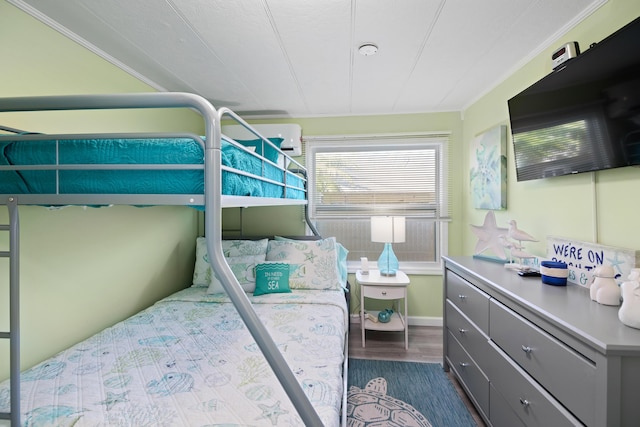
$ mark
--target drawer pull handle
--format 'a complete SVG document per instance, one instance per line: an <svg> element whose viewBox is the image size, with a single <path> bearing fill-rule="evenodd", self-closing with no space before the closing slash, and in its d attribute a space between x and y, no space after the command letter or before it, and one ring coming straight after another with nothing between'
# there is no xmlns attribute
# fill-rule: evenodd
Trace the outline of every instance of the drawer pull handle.
<svg viewBox="0 0 640 427"><path fill-rule="evenodd" d="M468 367L470 364L466 362L460 362L459 365L463 368Z"/></svg>
<svg viewBox="0 0 640 427"><path fill-rule="evenodd" d="M521 398L519 400L522 406L527 407L531 404L530 403L527 399Z"/></svg>
<svg viewBox="0 0 640 427"><path fill-rule="evenodd" d="M383 295L387 295L387 292L386 291L382 291L381 294Z"/></svg>
<svg viewBox="0 0 640 427"><path fill-rule="evenodd" d="M459 332L460 334L464 334L468 331L466 329L460 328L459 327Z"/></svg>
<svg viewBox="0 0 640 427"><path fill-rule="evenodd" d="M532 348L531 347L522 345L522 347L521 345L522 351L523 351L528 354L532 352Z"/></svg>
<svg viewBox="0 0 640 427"><path fill-rule="evenodd" d="M467 296L462 294L460 294L458 295L459 299L464 300L466 297L467 299Z"/></svg>

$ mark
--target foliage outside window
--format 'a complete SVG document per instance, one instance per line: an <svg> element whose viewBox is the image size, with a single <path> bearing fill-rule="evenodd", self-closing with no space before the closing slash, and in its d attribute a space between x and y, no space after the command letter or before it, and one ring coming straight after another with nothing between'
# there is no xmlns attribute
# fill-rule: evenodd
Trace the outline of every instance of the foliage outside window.
<svg viewBox="0 0 640 427"><path fill-rule="evenodd" d="M404 134L406 135L318 137L305 137L307 165L309 172L310 216L322 236L335 236L349 251L348 259L351 272L360 267L360 257L367 257L373 269L383 248L383 243L371 243L370 216L389 215L406 217L406 242L393 244L393 249L400 262L400 269L411 274L441 272L441 257L446 251L448 212L448 183L446 150L449 139L448 135L438 134Z"/></svg>

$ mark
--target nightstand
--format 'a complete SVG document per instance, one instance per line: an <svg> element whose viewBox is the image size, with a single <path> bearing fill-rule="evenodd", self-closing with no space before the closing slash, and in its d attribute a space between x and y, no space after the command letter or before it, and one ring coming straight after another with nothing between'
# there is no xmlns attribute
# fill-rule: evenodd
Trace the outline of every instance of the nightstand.
<svg viewBox="0 0 640 427"><path fill-rule="evenodd" d="M362 347L365 347L365 334L366 330L390 331L404 331L405 339L405 349L408 349L407 305L407 289L410 281L407 275L399 270L395 276L382 276L378 270L370 270L368 274L363 274L360 270L356 272L356 281L360 287L360 315L362 338ZM365 313L365 298L381 300L394 300L395 309L391 319L388 323L375 322L366 318ZM400 313L398 301L404 299L404 309ZM377 318L378 311L370 311L369 313Z"/></svg>

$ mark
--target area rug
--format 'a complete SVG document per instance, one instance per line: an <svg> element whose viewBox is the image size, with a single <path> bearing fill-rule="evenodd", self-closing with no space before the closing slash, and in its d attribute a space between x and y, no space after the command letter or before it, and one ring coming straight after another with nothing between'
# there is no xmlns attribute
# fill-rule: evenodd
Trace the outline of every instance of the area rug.
<svg viewBox="0 0 640 427"><path fill-rule="evenodd" d="M348 373L348 404L347 411L349 427L475 427L476 423L443 370L441 364L354 359L350 358Z"/></svg>

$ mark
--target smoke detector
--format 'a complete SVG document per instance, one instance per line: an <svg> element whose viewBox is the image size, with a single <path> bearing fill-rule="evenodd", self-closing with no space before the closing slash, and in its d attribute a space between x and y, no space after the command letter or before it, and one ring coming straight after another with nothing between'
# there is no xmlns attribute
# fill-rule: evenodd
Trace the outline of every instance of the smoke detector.
<svg viewBox="0 0 640 427"><path fill-rule="evenodd" d="M366 56L370 56L376 54L378 50L378 48L375 44L371 43L365 43L358 48L358 51L361 55Z"/></svg>

